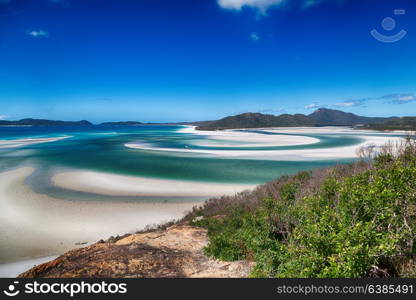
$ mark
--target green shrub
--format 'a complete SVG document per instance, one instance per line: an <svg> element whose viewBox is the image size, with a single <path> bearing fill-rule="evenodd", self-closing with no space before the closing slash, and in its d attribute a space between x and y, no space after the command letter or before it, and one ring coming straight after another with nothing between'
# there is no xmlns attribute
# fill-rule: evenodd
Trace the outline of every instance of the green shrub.
<svg viewBox="0 0 416 300"><path fill-rule="evenodd" d="M208 217L197 224L208 228L209 243L205 250L207 254L223 260L233 260L248 259L256 262L252 277L362 277L387 265L394 271L391 275L414 276L415 270L413 255L416 249L415 235L416 223L416 156L414 152L403 151L404 155L399 157L383 154L375 158L374 164L362 171L344 176L335 168L322 180L318 181L308 172L304 172L287 180L280 188L278 196L265 198L255 209L234 208L222 219ZM319 183L319 189L309 189L313 180Z"/></svg>

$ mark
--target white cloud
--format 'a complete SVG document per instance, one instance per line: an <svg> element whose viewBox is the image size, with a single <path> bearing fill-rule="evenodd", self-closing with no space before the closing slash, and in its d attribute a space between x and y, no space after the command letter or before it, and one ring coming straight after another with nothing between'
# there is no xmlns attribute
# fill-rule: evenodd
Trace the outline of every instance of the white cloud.
<svg viewBox="0 0 416 300"><path fill-rule="evenodd" d="M250 35L250 39L254 42L258 42L260 40L260 36L255 32L252 32Z"/></svg>
<svg viewBox="0 0 416 300"><path fill-rule="evenodd" d="M258 10L260 13L265 14L269 8L279 6L285 3L293 2L298 5L305 9L318 4L324 1L340 1L338 0L217 0L219 6L225 9L234 10L240 11L243 7L247 7Z"/></svg>
<svg viewBox="0 0 416 300"><path fill-rule="evenodd" d="M403 104L411 102L416 101L416 94L389 94L381 97L381 99L389 100L387 101L390 103L399 104Z"/></svg>
<svg viewBox="0 0 416 300"><path fill-rule="evenodd" d="M355 107L363 105L368 99L359 99L355 100L351 100L338 103L333 105L335 107Z"/></svg>
<svg viewBox="0 0 416 300"><path fill-rule="evenodd" d="M354 106L354 102L341 102L343 103L338 103L333 106L337 107L350 107Z"/></svg>
<svg viewBox="0 0 416 300"><path fill-rule="evenodd" d="M45 38L49 36L49 33L43 30L31 30L33 31L28 31L27 33L28 35L33 37L36 38Z"/></svg>
<svg viewBox="0 0 416 300"><path fill-rule="evenodd" d="M319 108L319 107L318 103L313 103L311 104L307 105L306 104L305 109L315 109Z"/></svg>
<svg viewBox="0 0 416 300"><path fill-rule="evenodd" d="M3 120L6 119L7 117L6 115L0 115L0 120ZM1 0L0 0L1 1ZM1 2L0 2L1 3Z"/></svg>
<svg viewBox="0 0 416 300"><path fill-rule="evenodd" d="M244 7L250 7L258 10L263 13L264 13L268 10L267 9L273 6L279 5L285 1L286 0L218 0L218 2L219 6L225 9L236 10L240 10Z"/></svg>
<svg viewBox="0 0 416 300"><path fill-rule="evenodd" d="M315 102L304 107L306 109L316 109L322 107L330 107L342 109L342 108L346 108L363 106L367 105L367 102L384 100L383 103L386 104L404 104L414 102L416 102L416 93L396 93L394 94L389 94L378 97L371 97L363 98L359 99L347 100L334 104L319 105L319 102Z"/></svg>
<svg viewBox="0 0 416 300"><path fill-rule="evenodd" d="M404 102L413 101L416 99L416 97L413 95L405 95L407 96L402 96L398 97L398 101Z"/></svg>

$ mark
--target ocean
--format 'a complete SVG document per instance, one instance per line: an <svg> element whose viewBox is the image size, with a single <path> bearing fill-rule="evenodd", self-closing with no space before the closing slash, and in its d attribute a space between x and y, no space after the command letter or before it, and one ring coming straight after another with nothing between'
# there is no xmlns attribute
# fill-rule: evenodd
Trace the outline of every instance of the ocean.
<svg viewBox="0 0 416 300"><path fill-rule="evenodd" d="M148 195L146 197L97 195L93 193L69 190L51 184L51 178L56 173L74 170L83 170L158 179L177 180L188 182L196 182L230 184L261 184L284 175L294 174L300 171L331 166L336 164L352 162L355 158L350 157L325 157L324 154L314 158L308 158L304 155L288 158L284 156L274 157L265 153L297 153L304 150L318 154L322 149L342 149L346 147L356 146L363 142L365 136L374 136L381 137L379 133L358 132L346 129L342 131L338 129L322 131L316 130L305 130L295 133L278 132L271 130L235 130L230 138L226 133L192 131L188 126L167 126L145 125L143 126L98 126L4 127L0 127L0 171L22 166L34 166L36 170L25 182L39 193L62 198L75 199L149 201L186 200L175 197L164 197ZM308 139L305 144L295 145L290 142L278 143L286 138L299 139ZM191 199L201 200L200 196Z"/></svg>

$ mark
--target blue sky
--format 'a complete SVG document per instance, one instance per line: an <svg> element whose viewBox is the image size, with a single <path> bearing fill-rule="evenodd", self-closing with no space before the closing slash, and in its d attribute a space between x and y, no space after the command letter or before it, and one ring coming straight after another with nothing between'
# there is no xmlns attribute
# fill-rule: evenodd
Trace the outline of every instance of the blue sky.
<svg viewBox="0 0 416 300"><path fill-rule="evenodd" d="M416 1L410 0L169 0L0 0L0 119L16 119L31 117L71 120L87 119L96 122L115 120L136 120L148 122L189 121L213 119L248 111L277 114L286 113L310 113L318 107L327 107L371 116L416 115ZM393 35L402 30L408 32L403 39L394 43L382 43L369 34L374 29L385 35ZM396 20L396 27L390 31L383 28L381 22L386 16ZM405 13L394 14L394 9L405 9Z"/></svg>

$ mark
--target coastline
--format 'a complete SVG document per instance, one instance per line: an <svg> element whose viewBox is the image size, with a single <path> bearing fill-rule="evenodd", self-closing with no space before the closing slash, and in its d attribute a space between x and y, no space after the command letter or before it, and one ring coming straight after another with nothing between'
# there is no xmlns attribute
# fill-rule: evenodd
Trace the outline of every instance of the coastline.
<svg viewBox="0 0 416 300"><path fill-rule="evenodd" d="M243 129L245 128L238 129L215 131L197 130L195 126L188 126L177 131L181 133L186 133L203 136L216 141L220 142L219 146L226 147L262 147L266 146L270 147L275 146L297 146L314 144L319 142L319 139L307 136L287 135L278 136L278 139L253 132L245 132L239 130L254 130L267 131L267 129L259 128ZM245 142L248 144L226 144L227 141L232 142ZM203 144L199 143L198 145L205 146L216 145L215 143Z"/></svg>
<svg viewBox="0 0 416 300"><path fill-rule="evenodd" d="M325 160L357 158L358 156L356 151L361 147L372 145L379 147L390 141L394 143L403 140L403 137L388 136L381 136L375 135L370 132L357 132L352 129L345 127L283 127L279 128L256 128L256 130L261 130L265 132L292 134L294 135L290 137L300 138L299 144L293 145L304 145L313 144L307 142L309 137L301 136L296 136L296 134L310 134L311 132L317 134L339 134L346 133L351 134L364 141L356 145L339 147L291 150L233 150L199 149L183 148L185 149L154 147L145 143L128 143L124 145L128 148L152 151L159 151L183 153L191 153L214 156L218 158L258 159L293 161L306 160ZM245 135L235 136L240 133L233 130L224 130L217 133L224 141L236 138L242 139ZM212 131L199 131L194 128L190 126L179 131L198 135L211 135ZM287 140L287 136L283 136L283 141ZM271 139L267 135L264 139ZM400 132L390 134L402 134ZM269 146L267 143L262 146ZM284 142L282 145L288 146ZM281 135L278 139L282 139Z"/></svg>
<svg viewBox="0 0 416 300"><path fill-rule="evenodd" d="M89 245L111 236L122 235L144 229L147 225L154 225L180 218L199 202L151 203L140 203L116 201L85 201L67 200L36 193L24 183L25 179L34 172L34 167L21 167L0 173L0 272L12 277L16 268L22 272L22 268L34 263L82 246ZM54 174L51 181L55 185L65 189L102 195L119 196L196 197L210 197L233 194L245 190L254 188L254 185L210 183L146 178L98 172L76 170ZM381 146L389 140L395 141L402 140L402 137L357 135L365 141L357 145L344 147L324 148L301 150L232 151L209 150L209 153L221 156L256 159L281 160L333 159L349 157L357 157L356 151L359 147L371 144ZM275 132L294 133L294 138L305 138L296 134L310 133L311 128L270 128L262 130ZM319 133L333 133L332 128L318 128ZM222 132L218 140L227 141L228 135ZM249 143L267 142L263 140L249 139ZM192 148L184 151L193 152ZM299 140L300 144L306 140ZM242 139L240 134L237 138Z"/></svg>
<svg viewBox="0 0 416 300"><path fill-rule="evenodd" d="M91 243L113 236L136 232L143 229L147 226L158 224L182 217L185 212L198 203L138 203L86 201L70 201L36 193L24 184L24 180L35 170L31 167L23 167L0 173L0 255L0 269L2 264L11 263L61 254L71 249L77 248L77 244Z"/></svg>
<svg viewBox="0 0 416 300"><path fill-rule="evenodd" d="M229 184L176 180L151 178L112 174L108 173L87 171L75 171L71 172L63 172L54 175L51 180L54 185L66 189L103 195L118 196L139 196L174 197L204 197L208 198L218 196L234 194L245 190L254 188L257 185L241 184Z"/></svg>
<svg viewBox="0 0 416 300"><path fill-rule="evenodd" d="M71 138L71 136L60 136L62 137L42 138L32 138L16 139L4 140L0 140L0 149L15 148L31 145L34 145L44 143L54 142L69 138Z"/></svg>

